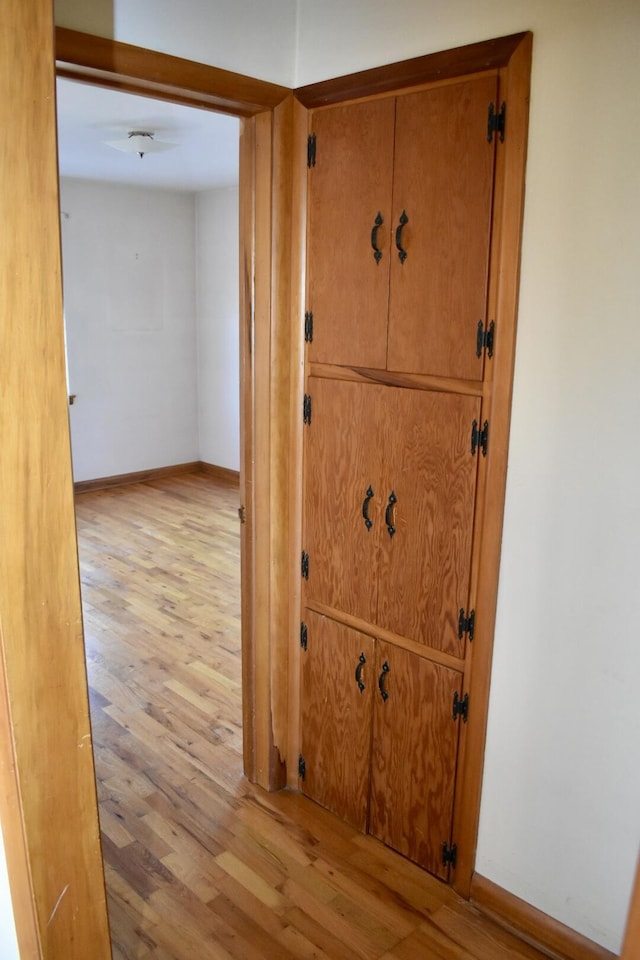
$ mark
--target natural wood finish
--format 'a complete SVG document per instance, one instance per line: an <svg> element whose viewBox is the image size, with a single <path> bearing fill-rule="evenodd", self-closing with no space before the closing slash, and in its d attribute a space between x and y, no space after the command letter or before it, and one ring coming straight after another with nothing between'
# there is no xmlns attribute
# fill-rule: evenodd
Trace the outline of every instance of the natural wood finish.
<svg viewBox="0 0 640 960"><path fill-rule="evenodd" d="M491 436L487 456L480 465L479 489L481 493L476 509L473 565L475 574L470 603L477 613L476 626L465 683L473 708L462 733L458 785L459 795L464 797L464 804L457 804L454 820L454 836L458 845L459 857L453 884L458 893L468 898L474 868L480 806L490 680L503 523L516 334L525 180L532 45L532 34L526 34L521 37L508 65L500 74L499 99L508 102L508 131L497 155L488 313L496 322L496 345L493 359L487 363L485 373L490 393L480 415L490 421Z"/></svg>
<svg viewBox="0 0 640 960"><path fill-rule="evenodd" d="M509 36L488 40L366 70L295 89L295 95L304 106L310 109L346 100L386 93L435 81L462 76L506 66L520 45L531 34L520 33Z"/></svg>
<svg viewBox="0 0 640 960"><path fill-rule="evenodd" d="M237 489L239 484L239 471L202 461L198 461L197 466L198 470L206 474L220 483L228 485Z"/></svg>
<svg viewBox="0 0 640 960"><path fill-rule="evenodd" d="M340 366L333 364L320 364L308 363L308 373L310 377L324 377L334 380L349 380L357 382L368 382L384 384L391 386L405 387L450 393L454 392L462 395L483 397L485 390L484 383L470 381L466 382L451 378L438 377L348 366Z"/></svg>
<svg viewBox="0 0 640 960"><path fill-rule="evenodd" d="M471 900L485 914L533 946L543 950L547 955L555 960L614 960L616 955L510 893L486 878L475 873L471 885ZM637 957L635 953L628 955L630 960ZM628 960L623 952L622 960Z"/></svg>
<svg viewBox="0 0 640 960"><path fill-rule="evenodd" d="M459 674L380 640L376 654L376 678L380 678L381 689L375 691L372 757L370 830L372 834L443 879L448 879L449 867L442 864L441 846L443 842L449 843L451 836L459 721L452 719L453 692L461 693ZM388 697L383 700L382 689Z"/></svg>
<svg viewBox="0 0 640 960"><path fill-rule="evenodd" d="M55 32L55 47L58 75L155 98L206 108L241 117L248 117L276 106L291 93L288 88L208 65L57 26Z"/></svg>
<svg viewBox="0 0 640 960"><path fill-rule="evenodd" d="M639 856L634 888L632 892L629 908L621 960L635 960L640 954L640 858Z"/></svg>
<svg viewBox="0 0 640 960"><path fill-rule="evenodd" d="M308 357L311 362L326 362L382 368L386 367L388 292L391 253L392 189L395 101L388 99L331 108L313 113L310 118L310 131L316 138L317 158L308 175L308 292L306 309L313 312L313 341L309 344ZM377 230L377 244L382 254L378 263L375 259L371 235L378 214L383 222Z"/></svg>
<svg viewBox="0 0 640 960"><path fill-rule="evenodd" d="M301 785L303 793L338 815L349 824L363 832L367 830L372 711L376 672L373 639L308 610L303 614L308 632L307 648L302 654L302 753L306 766L306 773ZM357 685L356 668L362 688Z"/></svg>
<svg viewBox="0 0 640 960"><path fill-rule="evenodd" d="M484 350L480 359L476 351L478 321L485 323L494 159L497 136L487 141L487 114L489 103L496 103L497 81L495 74L398 97L396 101L396 127L392 227L397 226L404 211L409 219L402 231L402 245L408 255L402 263L393 244L389 306L388 369L474 380L482 379Z"/></svg>
<svg viewBox="0 0 640 960"><path fill-rule="evenodd" d="M74 493L81 493L110 488L116 486L124 485L188 473L196 472L200 467L200 461L179 464L99 478L74 482Z"/></svg>
<svg viewBox="0 0 640 960"><path fill-rule="evenodd" d="M0 39L0 127L11 136L3 136L0 208L4 234L0 288L0 380L2 384L0 482L0 614L3 672L1 717L11 725L7 732L13 755L8 768L4 749L2 773L3 816L10 807L8 851L19 941L25 957L37 956L35 928L45 960L106 960L111 956L106 914L84 662L76 548L63 333L57 173L52 4L43 0L8 0L3 5Z"/></svg>
<svg viewBox="0 0 640 960"><path fill-rule="evenodd" d="M416 641L384 629L378 625L346 614L342 611L316 601L310 601L308 605L318 613L341 623L369 636L386 640L395 646L424 657L433 662L457 671L463 674L465 667L465 660L445 653L435 648L427 647Z"/></svg>
<svg viewBox="0 0 640 960"><path fill-rule="evenodd" d="M472 456L470 443L472 422L479 419L479 401L473 397L380 387L379 425L376 429L383 469L379 491L382 506L379 521L382 527L376 577L379 583L376 622L386 629L457 657L464 657L466 640L458 635L459 609L468 609L471 546L478 453ZM391 512L395 533L390 536L385 525L387 500L393 492L397 501Z"/></svg>
<svg viewBox="0 0 640 960"><path fill-rule="evenodd" d="M94 737L111 922L116 960L307 960L414 960L418 956L465 960L543 960L543 956L484 918L446 886L370 837L364 836L306 798L288 791L268 794L243 778L240 736L239 542L235 492L204 475L197 474L79 495L77 509Z"/></svg>

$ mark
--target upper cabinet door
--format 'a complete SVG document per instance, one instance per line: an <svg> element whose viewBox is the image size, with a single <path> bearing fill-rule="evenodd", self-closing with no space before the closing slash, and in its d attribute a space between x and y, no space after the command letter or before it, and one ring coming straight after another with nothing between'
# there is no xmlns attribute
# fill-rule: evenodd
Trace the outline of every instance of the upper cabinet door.
<svg viewBox="0 0 640 960"><path fill-rule="evenodd" d="M320 110L312 114L311 131L315 139L315 163L309 169L308 247L308 286L307 309L313 313L313 340L309 345L308 358L314 362L384 368L386 363L392 172L395 99L387 99Z"/></svg>
<svg viewBox="0 0 640 960"><path fill-rule="evenodd" d="M308 603L318 602L371 622L375 621L378 584L376 569L381 523L382 490L380 486L381 472L380 418L383 414L387 395L383 386L310 377L308 383L311 400L311 421L305 428L305 513L304 550L309 554L309 574L305 592Z"/></svg>
<svg viewBox="0 0 640 960"><path fill-rule="evenodd" d="M395 633L458 657L464 657L465 640L458 637L459 610L468 606L472 537L478 454L471 454L472 423L480 419L480 400L473 396L413 390L388 389L384 411L388 420L380 435L386 437L383 456L384 470L385 523L380 542L377 623Z"/></svg>
<svg viewBox="0 0 640 960"><path fill-rule="evenodd" d="M495 140L487 141L488 106L497 99L497 78L483 77L397 98L393 211L393 244L389 316L389 343L387 367L391 370L476 380L483 377L483 358L476 355L478 321L486 322L487 283L489 262Z"/></svg>

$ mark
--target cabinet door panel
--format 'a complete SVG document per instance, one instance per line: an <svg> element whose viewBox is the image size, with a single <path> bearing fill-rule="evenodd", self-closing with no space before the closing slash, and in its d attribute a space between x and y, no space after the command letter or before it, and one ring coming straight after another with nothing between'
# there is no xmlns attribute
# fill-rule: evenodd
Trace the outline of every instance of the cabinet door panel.
<svg viewBox="0 0 640 960"><path fill-rule="evenodd" d="M386 662L383 685L388 696L384 701L378 689L374 695L374 727L372 747L370 818L370 833L445 880L449 870L442 865L441 846L443 841L450 842L451 834L459 723L452 718L453 697L456 691L461 692L461 674L378 640L377 667L379 677Z"/></svg>
<svg viewBox="0 0 640 960"><path fill-rule="evenodd" d="M409 220L402 231L402 244L408 254L403 264L394 249L391 268L388 369L481 380L484 360L476 356L477 321L485 321L495 143L487 140L488 105L497 99L497 79L486 77L399 97L397 103L395 166L393 212L395 225L404 210Z"/></svg>
<svg viewBox="0 0 640 960"><path fill-rule="evenodd" d="M372 696L375 678L374 639L310 611L305 611L305 619L308 629L307 650L302 652L302 752L306 765L306 773L302 788L303 793L333 812L359 830L365 831L367 827L368 799L370 771L371 723Z"/></svg>
<svg viewBox="0 0 640 960"><path fill-rule="evenodd" d="M309 577L306 586L306 597L371 622L375 619L377 596L376 564L381 524L382 491L379 485L380 473L379 417L384 408L385 388L377 385L328 380L313 377L308 380L313 409L311 423L305 427L305 476L304 497L305 519L304 544L309 556ZM372 525L368 530L363 515L364 499ZM370 486L374 494L366 497Z"/></svg>
<svg viewBox="0 0 640 960"><path fill-rule="evenodd" d="M314 314L314 330L308 353L310 361L380 368L385 368L386 354L393 148L394 98L344 106L317 111L312 115L311 128L316 137L317 159L309 173L308 252L308 308ZM384 222L377 230L377 245L383 255L378 263L375 259L371 233L379 213Z"/></svg>
<svg viewBox="0 0 640 960"><path fill-rule="evenodd" d="M393 389L384 407L387 418L384 497L394 494L397 501L390 512L395 532L391 536L385 526L380 538L377 623L396 633L459 657L464 656L464 640L458 637L458 611L468 603L477 461L470 448L472 421L480 419L480 402L478 398L446 393Z"/></svg>

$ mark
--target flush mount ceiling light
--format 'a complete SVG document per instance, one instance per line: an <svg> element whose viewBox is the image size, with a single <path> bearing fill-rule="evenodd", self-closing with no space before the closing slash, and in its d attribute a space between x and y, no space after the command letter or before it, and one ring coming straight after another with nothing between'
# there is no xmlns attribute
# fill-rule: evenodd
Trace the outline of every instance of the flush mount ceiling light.
<svg viewBox="0 0 640 960"><path fill-rule="evenodd" d="M107 145L124 152L137 153L141 158L147 153L158 153L174 148L178 145L155 140L152 131L130 131L127 138L122 140L106 141Z"/></svg>

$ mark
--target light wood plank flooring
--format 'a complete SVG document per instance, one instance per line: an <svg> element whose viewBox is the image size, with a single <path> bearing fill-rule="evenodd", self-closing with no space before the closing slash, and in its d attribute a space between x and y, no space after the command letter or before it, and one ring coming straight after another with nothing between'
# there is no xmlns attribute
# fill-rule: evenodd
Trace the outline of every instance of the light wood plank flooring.
<svg viewBox="0 0 640 960"><path fill-rule="evenodd" d="M77 512L87 656L101 822L114 960L417 960L542 960L542 955L486 920L445 886L371 838L360 835L311 802L291 792L268 794L248 783L242 776L238 501L237 491L200 473L78 495Z"/></svg>

